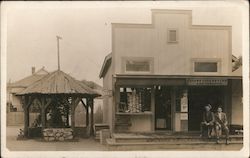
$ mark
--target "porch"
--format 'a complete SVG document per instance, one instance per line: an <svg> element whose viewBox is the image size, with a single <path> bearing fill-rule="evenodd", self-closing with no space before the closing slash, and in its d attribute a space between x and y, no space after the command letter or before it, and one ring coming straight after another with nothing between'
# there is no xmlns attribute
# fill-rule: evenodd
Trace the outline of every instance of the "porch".
<svg viewBox="0 0 250 158"><path fill-rule="evenodd" d="M208 139L200 137L199 133L195 132L165 132L143 133L138 133L132 132L134 133L114 133L110 139L107 139L107 145L109 150L124 150L122 151L131 150L240 150L243 146L243 135L230 135L230 144L228 145L225 144L225 137L221 137L219 144L216 144L215 138Z"/></svg>
<svg viewBox="0 0 250 158"><path fill-rule="evenodd" d="M124 132L156 132L160 131L169 132L169 131L174 132L200 131L200 124L205 105L210 104L214 107L211 111L215 112L218 106L222 106L224 111L227 115L229 125L242 125L242 121L236 119L235 114L234 109L242 109L242 106L240 102L242 88L241 87L241 77L225 76L163 76L151 75L153 76L145 75L118 75L115 77L114 88L114 101L113 99L114 109L112 127L111 132L117 133ZM235 88L237 84L238 88Z"/></svg>

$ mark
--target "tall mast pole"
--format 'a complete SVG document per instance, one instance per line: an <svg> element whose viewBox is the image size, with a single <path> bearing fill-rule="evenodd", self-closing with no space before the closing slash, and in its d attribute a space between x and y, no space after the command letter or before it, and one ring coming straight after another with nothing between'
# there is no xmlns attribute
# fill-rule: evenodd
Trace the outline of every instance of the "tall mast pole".
<svg viewBox="0 0 250 158"><path fill-rule="evenodd" d="M56 36L57 40L57 48L58 62L58 70L60 70L60 53L59 40L63 38L59 36Z"/></svg>

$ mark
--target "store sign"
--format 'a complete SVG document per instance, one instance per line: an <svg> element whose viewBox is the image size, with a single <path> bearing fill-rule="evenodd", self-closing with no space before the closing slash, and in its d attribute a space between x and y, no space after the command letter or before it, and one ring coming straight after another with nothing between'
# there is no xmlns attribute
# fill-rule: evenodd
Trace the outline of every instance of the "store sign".
<svg viewBox="0 0 250 158"><path fill-rule="evenodd" d="M226 86L228 84L228 80L226 79L211 79L205 78L207 79L202 78L204 79L188 79L186 80L187 84L188 85L190 85L201 86L199 85L204 86Z"/></svg>
<svg viewBox="0 0 250 158"><path fill-rule="evenodd" d="M181 113L180 118L180 120L188 120L188 113Z"/></svg>
<svg viewBox="0 0 250 158"><path fill-rule="evenodd" d="M112 90L103 90L103 96L112 96Z"/></svg>

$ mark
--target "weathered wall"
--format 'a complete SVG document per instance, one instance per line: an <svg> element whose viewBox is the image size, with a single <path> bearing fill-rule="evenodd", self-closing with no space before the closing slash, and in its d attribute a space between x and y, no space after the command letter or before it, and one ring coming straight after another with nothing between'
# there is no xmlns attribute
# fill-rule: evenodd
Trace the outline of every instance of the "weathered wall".
<svg viewBox="0 0 250 158"><path fill-rule="evenodd" d="M210 26L212 27L204 26L191 26L191 13L180 11L173 12L153 12L153 25L139 24L113 24L113 57L115 61L115 73L118 74L122 73L122 57L153 57L154 61L154 74L173 75L188 75L192 74L192 58L203 58L221 60L221 74L225 75L231 73L231 58L230 27L220 27ZM167 38L167 30L173 28L178 30L178 43L168 43Z"/></svg>

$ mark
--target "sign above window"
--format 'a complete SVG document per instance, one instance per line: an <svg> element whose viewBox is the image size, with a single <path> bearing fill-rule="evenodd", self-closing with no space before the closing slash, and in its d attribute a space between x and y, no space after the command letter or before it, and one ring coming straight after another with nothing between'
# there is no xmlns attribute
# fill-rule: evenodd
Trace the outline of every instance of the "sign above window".
<svg viewBox="0 0 250 158"><path fill-rule="evenodd" d="M217 86L215 85L220 86L226 86L228 84L228 80L226 79L217 78L215 79L203 78L199 79L201 78L197 79L186 79L187 85L200 86Z"/></svg>

